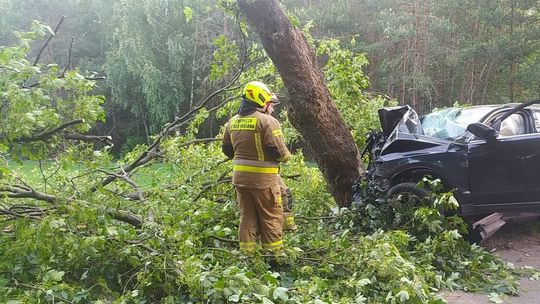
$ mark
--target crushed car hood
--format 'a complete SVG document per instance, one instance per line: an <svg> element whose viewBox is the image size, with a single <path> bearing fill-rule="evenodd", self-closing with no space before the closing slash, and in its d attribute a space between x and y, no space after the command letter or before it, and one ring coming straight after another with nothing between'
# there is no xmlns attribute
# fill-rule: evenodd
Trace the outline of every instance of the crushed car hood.
<svg viewBox="0 0 540 304"><path fill-rule="evenodd" d="M389 107L383 108L378 110L379 117L384 136L388 138L396 129L402 132L410 133L415 134L423 134L421 123L417 114L411 107L407 105L408 106L394 107Z"/></svg>
<svg viewBox="0 0 540 304"><path fill-rule="evenodd" d="M367 152L371 152L371 159L374 160L382 154L413 151L429 148L443 144L448 142L428 136L424 136L422 125L417 113L409 106L403 106L399 107L388 107L380 109L378 112L382 130L380 133L371 135L368 141ZM399 139L399 144L395 142Z"/></svg>

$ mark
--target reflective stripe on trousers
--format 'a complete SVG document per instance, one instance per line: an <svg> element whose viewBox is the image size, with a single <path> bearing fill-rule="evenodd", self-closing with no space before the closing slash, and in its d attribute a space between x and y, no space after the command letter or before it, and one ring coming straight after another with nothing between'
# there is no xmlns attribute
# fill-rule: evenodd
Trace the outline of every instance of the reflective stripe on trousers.
<svg viewBox="0 0 540 304"><path fill-rule="evenodd" d="M241 251L248 252L254 251L256 247L256 242L239 242L239 246Z"/></svg>
<svg viewBox="0 0 540 304"><path fill-rule="evenodd" d="M283 241L281 240L278 241L270 243L263 243L262 245L263 249L268 250L274 250L281 249L283 246Z"/></svg>

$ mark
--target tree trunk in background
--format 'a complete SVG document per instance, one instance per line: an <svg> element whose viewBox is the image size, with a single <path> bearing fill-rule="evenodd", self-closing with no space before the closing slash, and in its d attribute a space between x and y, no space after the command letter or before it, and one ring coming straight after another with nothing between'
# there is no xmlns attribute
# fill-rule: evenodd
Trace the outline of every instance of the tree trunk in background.
<svg viewBox="0 0 540 304"><path fill-rule="evenodd" d="M291 24L278 0L237 0L240 8L256 31L264 48L278 70L290 97L288 113L291 122L302 135L307 145L313 152L320 169L329 185L332 194L339 206L348 206L351 202L351 186L360 176L362 169L358 150L349 130L344 123L330 95L314 54L302 33Z"/></svg>
<svg viewBox="0 0 540 304"><path fill-rule="evenodd" d="M412 107L419 113L421 113L421 110L418 105L417 94L418 89L417 78L419 73L420 61L421 38L420 27L420 12L417 1L413 1L412 6L412 15L414 18L414 23L415 35L412 42L412 53L413 57L412 62L412 78L411 99Z"/></svg>
<svg viewBox="0 0 540 304"><path fill-rule="evenodd" d="M512 49L512 53L510 56L510 64L509 87L509 102L511 103L515 103L514 78L517 68L517 65L515 61L514 51ZM510 41L513 42L514 40L514 17L516 4L516 0L511 2L510 13Z"/></svg>

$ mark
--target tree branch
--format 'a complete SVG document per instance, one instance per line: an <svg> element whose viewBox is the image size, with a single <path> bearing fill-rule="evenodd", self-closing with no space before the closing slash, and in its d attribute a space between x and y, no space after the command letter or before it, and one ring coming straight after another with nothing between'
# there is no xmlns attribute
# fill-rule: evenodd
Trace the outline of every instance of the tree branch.
<svg viewBox="0 0 540 304"><path fill-rule="evenodd" d="M310 221L311 220L315 220L313 221L320 220L331 220L336 218L336 216L328 216L314 217L296 216L297 219L301 219Z"/></svg>
<svg viewBox="0 0 540 304"><path fill-rule="evenodd" d="M57 197L41 192L37 191L33 189L29 189L25 186L16 185L14 186L0 186L0 195L4 195L10 198L31 198L42 201L45 201L52 204L56 203Z"/></svg>
<svg viewBox="0 0 540 304"><path fill-rule="evenodd" d="M85 77L86 80L93 80L91 81L100 80L105 80L107 79L106 76L96 76L94 77Z"/></svg>
<svg viewBox="0 0 540 304"><path fill-rule="evenodd" d="M48 45L52 38L55 36L64 20L67 17L63 15L54 30L53 34L50 35L43 46L41 48L33 64L33 66L36 66L39 61L44 50Z"/></svg>
<svg viewBox="0 0 540 304"><path fill-rule="evenodd" d="M72 49L74 42L75 38L73 37L72 37L69 48L68 55L68 62L63 71L61 75L62 79L65 75L65 74L71 65L72 55Z"/></svg>
<svg viewBox="0 0 540 304"><path fill-rule="evenodd" d="M89 80L93 81L100 80L104 80L107 78L104 76L96 76L94 77L84 77L85 80ZM38 82L33 83L29 85L23 85L23 88L27 89L39 86L41 84L38 80ZM64 75L60 75L59 74L58 79L64 79L65 77Z"/></svg>
<svg viewBox="0 0 540 304"><path fill-rule="evenodd" d="M142 218L134 214L129 213L122 211L109 211L108 214L113 218L119 221L121 221L129 224L137 228L141 228L143 223L143 222Z"/></svg>
<svg viewBox="0 0 540 304"><path fill-rule="evenodd" d="M0 186L0 196L5 196L11 198L32 198L40 201L44 201L53 204L62 201L72 201L74 200L62 198L37 191L32 189L28 190L28 187L19 185L9 186L3 185L5 186ZM124 211L116 210L106 211L112 218L129 224L137 228L141 228L143 221L139 216ZM45 214L46 211L51 209L42 210L44 209L35 209L32 211L25 209L23 213L13 211L10 209L4 208L0 210L0 215L8 215L16 217L29 217L33 219L38 219L37 214L33 214L38 211L42 213L41 215ZM31 213L27 216L24 216L25 213Z"/></svg>
<svg viewBox="0 0 540 304"><path fill-rule="evenodd" d="M33 216L27 215L26 215L15 212L8 209L0 209L0 215L4 215L11 216L12 218L7 220L9 220L19 218L27 218L35 220L39 219Z"/></svg>
<svg viewBox="0 0 540 304"><path fill-rule="evenodd" d="M113 177L119 178L123 180L135 189L138 200L143 201L144 201L144 197L143 192L139 186L132 180L127 176L127 173L122 174L118 174L110 172L108 172L105 170L99 169L96 171L101 172L107 174L110 176L115 176Z"/></svg>
<svg viewBox="0 0 540 304"><path fill-rule="evenodd" d="M17 280L13 279L12 278L13 282L14 280L15 286L21 286L32 289L37 290L44 294L47 294L45 289L31 285L19 282ZM55 298L63 302L74 304L75 302L69 300L63 297L57 295L51 294L50 295L53 299L53 303Z"/></svg>
<svg viewBox="0 0 540 304"><path fill-rule="evenodd" d="M70 121L63 124L51 130L46 130L39 133L31 136L29 137L25 137L20 139L21 142L31 142L36 141L45 140L49 138L59 132L65 129L74 125L80 124L85 122L84 119L78 119L76 120Z"/></svg>
<svg viewBox="0 0 540 304"><path fill-rule="evenodd" d="M188 146L194 144L200 143L204 143L220 141L223 139L221 138L204 138L200 139L196 139L189 141L186 142L179 145L179 147L183 147Z"/></svg>
<svg viewBox="0 0 540 304"><path fill-rule="evenodd" d="M1 206L3 207L0 211L0 215L5 215L13 217L7 220L13 220L17 218L26 218L34 220L39 220L42 216L46 215L46 212L52 210L56 209L56 207L45 209L36 206L22 205L14 205L8 208L5 206Z"/></svg>
<svg viewBox="0 0 540 304"><path fill-rule="evenodd" d="M230 239L224 238L212 235L209 235L210 238L223 242L233 243L237 244L239 241L240 240Z"/></svg>
<svg viewBox="0 0 540 304"><path fill-rule="evenodd" d="M64 138L70 140L91 141L100 142L106 145L112 146L113 145L112 138L111 136L89 135L85 135L76 133L68 133L64 135Z"/></svg>
<svg viewBox="0 0 540 304"><path fill-rule="evenodd" d="M214 107L209 109L208 110L209 113L213 112L224 106L224 105L230 101L240 97L242 95L240 94L238 95L232 96L228 98L227 98L221 102L221 103Z"/></svg>
<svg viewBox="0 0 540 304"><path fill-rule="evenodd" d="M227 176L229 172L230 171L225 171L217 180L216 182L205 185L201 191L199 193L193 200L195 202L201 198L203 194L215 187L221 184L227 183L231 182L231 178Z"/></svg>

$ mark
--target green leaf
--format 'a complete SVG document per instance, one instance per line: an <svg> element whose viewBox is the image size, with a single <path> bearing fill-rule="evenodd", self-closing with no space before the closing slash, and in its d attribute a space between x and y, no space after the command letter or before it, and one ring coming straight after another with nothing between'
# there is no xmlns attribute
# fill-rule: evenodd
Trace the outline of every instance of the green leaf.
<svg viewBox="0 0 540 304"><path fill-rule="evenodd" d="M489 301L495 303L502 303L505 301L501 298L500 294L496 293L490 293L488 297Z"/></svg>
<svg viewBox="0 0 540 304"><path fill-rule="evenodd" d="M265 297L263 297L262 300L263 304L274 304L274 302L269 299Z"/></svg>
<svg viewBox="0 0 540 304"><path fill-rule="evenodd" d="M358 294L357 295L355 299L356 304L362 304L366 303L367 298L365 297L360 293Z"/></svg>
<svg viewBox="0 0 540 304"><path fill-rule="evenodd" d="M80 279L81 281L85 280L88 276L89 272L89 270L85 271L81 276Z"/></svg>
<svg viewBox="0 0 540 304"><path fill-rule="evenodd" d="M48 25L43 25L47 32L52 35L55 35L54 30Z"/></svg>
<svg viewBox="0 0 540 304"><path fill-rule="evenodd" d="M282 287L278 287L274 289L273 294L273 298L276 299L280 299L284 301L287 301L289 298L287 293L288 289L289 288Z"/></svg>
<svg viewBox="0 0 540 304"><path fill-rule="evenodd" d="M64 271L58 271L53 269L51 270L50 270L46 273L44 278L46 282L47 281L52 280L57 282L62 281L62 279L65 273Z"/></svg>
<svg viewBox="0 0 540 304"><path fill-rule="evenodd" d="M116 227L110 226L106 228L107 234L110 236L114 236L118 235L118 231L117 231Z"/></svg>
<svg viewBox="0 0 540 304"><path fill-rule="evenodd" d="M238 294L234 294L230 296L229 296L228 300L234 302L239 302L240 298L240 295Z"/></svg>
<svg viewBox="0 0 540 304"><path fill-rule="evenodd" d="M453 196L450 196L448 200L448 204L453 208L451 209L457 209L459 207L459 203L456 198L452 195Z"/></svg>
<svg viewBox="0 0 540 304"><path fill-rule="evenodd" d="M193 12L192 8L185 6L183 12L186 19L186 23L187 21L188 23L192 20L193 16Z"/></svg>
<svg viewBox="0 0 540 304"><path fill-rule="evenodd" d="M0 178L4 176L9 174L10 173L10 169L9 167L3 166L0 165Z"/></svg>
<svg viewBox="0 0 540 304"><path fill-rule="evenodd" d="M371 284L371 280L366 278L364 278L359 280L358 280L356 284L359 287L363 287L367 285Z"/></svg>
<svg viewBox="0 0 540 304"><path fill-rule="evenodd" d="M401 302L403 303L407 301L408 299L409 301L409 297L410 297L408 292L404 290L400 291L397 295L396 293L396 297L398 297L400 301Z"/></svg>

